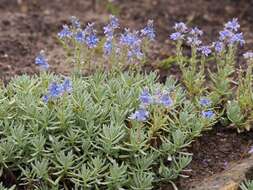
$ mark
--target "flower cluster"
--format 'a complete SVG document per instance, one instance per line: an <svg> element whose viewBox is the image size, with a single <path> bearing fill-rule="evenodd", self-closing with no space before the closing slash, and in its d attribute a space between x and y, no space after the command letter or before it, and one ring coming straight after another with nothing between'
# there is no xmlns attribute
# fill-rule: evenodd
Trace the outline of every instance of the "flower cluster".
<svg viewBox="0 0 253 190"><path fill-rule="evenodd" d="M202 111L202 115L204 118L211 119L215 116L214 112L212 110L208 110L206 111Z"/></svg>
<svg viewBox="0 0 253 190"><path fill-rule="evenodd" d="M170 39L171 39L175 41L182 40L184 39L185 35L188 31L188 29L186 25L182 22L178 22L180 23L175 23L174 28L176 32L175 32L170 35Z"/></svg>
<svg viewBox="0 0 253 190"><path fill-rule="evenodd" d="M223 30L219 32L219 42L223 43L225 45L229 45L231 46L239 44L242 46L244 43L245 45L245 39L244 41L243 34L241 33L237 33L240 27L239 23L237 18L235 18L225 24ZM220 52L220 48L217 48L218 52Z"/></svg>
<svg viewBox="0 0 253 190"><path fill-rule="evenodd" d="M125 31L122 35L121 33L120 42L120 43L122 46L127 48L128 52L128 59L131 60L134 58L141 59L143 56L143 54L141 50L141 43L142 41L140 37L139 36L139 31L132 31L132 33L129 29L125 29Z"/></svg>
<svg viewBox="0 0 253 190"><path fill-rule="evenodd" d="M58 37L62 40L69 39L71 38L75 39L77 43L81 43L81 44L85 43L86 44L88 48L92 48L96 47L99 41L99 40L96 34L96 30L94 28L94 23L88 23L88 24L85 29L81 29L81 25L79 20L75 17L71 17L72 26L70 27L67 25L63 25L63 29L58 33Z"/></svg>
<svg viewBox="0 0 253 190"><path fill-rule="evenodd" d="M69 79L65 79L62 84L59 84L55 82L53 82L49 85L48 92L47 94L43 96L43 102L47 103L50 99L54 99L59 97L63 95L64 93L68 93L68 94L72 92L72 83Z"/></svg>
<svg viewBox="0 0 253 190"><path fill-rule="evenodd" d="M145 36L146 37L150 40L154 40L156 36L154 28L154 21L152 20L148 20L147 26L141 30L141 36Z"/></svg>
<svg viewBox="0 0 253 190"><path fill-rule="evenodd" d="M106 42L104 44L104 54L106 55L110 55L113 49L113 43L114 33L115 29L119 28L119 22L117 18L115 16L111 15L110 16L110 20L109 24L104 27L103 30L104 28L104 33L106 37Z"/></svg>
<svg viewBox="0 0 253 190"><path fill-rule="evenodd" d="M194 28L192 28L189 32L187 39L187 42L190 46L195 47L199 47L202 43L202 42L199 38L203 35L203 31L199 29L196 27Z"/></svg>
<svg viewBox="0 0 253 190"><path fill-rule="evenodd" d="M170 39L174 40L175 41L187 39L187 43L191 46L199 47L198 46L203 42L198 38L203 35L203 32L199 29L197 27L193 28L188 28L183 22L179 22L174 25L175 32L170 35Z"/></svg>
<svg viewBox="0 0 253 190"><path fill-rule="evenodd" d="M208 98L204 97L201 97L199 103L202 107L207 108L211 106L212 105L212 101ZM207 119L211 119L214 118L215 114L212 110L208 109L206 110L204 110L201 112L203 117Z"/></svg>
<svg viewBox="0 0 253 190"><path fill-rule="evenodd" d="M198 51L200 51L202 55L207 56L205 57L209 56L212 52L209 46L202 46L198 48Z"/></svg>
<svg viewBox="0 0 253 190"><path fill-rule="evenodd" d="M63 25L62 27L64 28L58 33L58 37L61 39L67 38L71 38L73 34L70 29L68 25Z"/></svg>
<svg viewBox="0 0 253 190"><path fill-rule="evenodd" d="M147 110L148 106L153 105L161 105L166 108L168 108L172 106L173 105L173 101L168 92L162 92L164 93L158 92L152 96L147 88L145 88L141 93L139 97L140 104L140 108L130 115L129 119L134 120L141 121L145 121L147 120L149 116L149 112Z"/></svg>
<svg viewBox="0 0 253 190"><path fill-rule="evenodd" d="M72 61L74 68L75 73L82 72L82 69L88 66L91 71L95 69L94 67L104 68L105 66L109 69L120 68L124 69L130 67L136 69L141 67L141 61L145 58L144 54L149 46L149 42L154 40L156 36L154 28L154 24L153 20L148 20L147 25L143 29L139 30L132 30L125 28L123 33L116 33L116 29L120 28L118 18L111 14L109 18L109 23L103 27L104 36L99 39L96 31L94 27L94 23L88 23L84 29L76 17L71 17L71 25L63 25L62 30L58 33L58 37L61 41L68 53L72 53L75 57ZM98 65L92 63L98 60L105 60ZM103 47L103 51L99 51L101 46ZM96 58L92 55L96 52ZM99 50L94 52L94 49ZM100 52L104 52L101 55Z"/></svg>

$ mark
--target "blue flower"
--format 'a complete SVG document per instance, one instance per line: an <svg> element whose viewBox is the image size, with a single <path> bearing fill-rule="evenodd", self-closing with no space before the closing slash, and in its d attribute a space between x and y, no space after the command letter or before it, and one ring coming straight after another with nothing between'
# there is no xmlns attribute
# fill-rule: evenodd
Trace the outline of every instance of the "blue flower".
<svg viewBox="0 0 253 190"><path fill-rule="evenodd" d="M137 110L133 113L130 115L129 119L143 122L147 120L149 116L149 112L147 110L140 108L142 109Z"/></svg>
<svg viewBox="0 0 253 190"><path fill-rule="evenodd" d="M153 101L153 99L151 95L148 90L149 89L144 89L141 93L139 97L140 102L144 105L148 105L152 103Z"/></svg>
<svg viewBox="0 0 253 190"><path fill-rule="evenodd" d="M86 42L85 41L85 36L84 31L79 30L76 34L75 37L76 41L80 43Z"/></svg>
<svg viewBox="0 0 253 190"><path fill-rule="evenodd" d="M244 41L243 33L237 33L233 35L229 41L229 42L231 45L239 43L242 47L243 44L245 44L245 39Z"/></svg>
<svg viewBox="0 0 253 190"><path fill-rule="evenodd" d="M202 41L198 38L203 35L203 31L202 31L196 27L190 30L192 31L189 32L189 36L187 38L187 43L191 46L196 46L194 47L201 45L202 43Z"/></svg>
<svg viewBox="0 0 253 190"><path fill-rule="evenodd" d="M225 28L229 30L234 31L236 32L240 27L239 22L238 24L238 19L237 18L233 18L232 21L230 21L225 24Z"/></svg>
<svg viewBox="0 0 253 190"><path fill-rule="evenodd" d="M118 18L113 15L110 15L110 24L113 29L119 28L119 22Z"/></svg>
<svg viewBox="0 0 253 190"><path fill-rule="evenodd" d="M58 33L59 38L61 39L66 38L70 38L72 35L72 33L67 25L63 25L63 29Z"/></svg>
<svg viewBox="0 0 253 190"><path fill-rule="evenodd" d="M86 40L86 43L89 48L93 48L96 47L99 41L98 37L94 34L91 34L87 36L85 42Z"/></svg>
<svg viewBox="0 0 253 190"><path fill-rule="evenodd" d="M200 98L200 101L199 102L201 106L209 106L213 103L212 102L210 99L204 97Z"/></svg>
<svg viewBox="0 0 253 190"><path fill-rule="evenodd" d="M201 52L204 56L209 56L212 52L209 46L201 46L202 47L198 48L199 52L200 50Z"/></svg>
<svg viewBox="0 0 253 190"><path fill-rule="evenodd" d="M113 38L114 30L115 29L112 29L111 25L105 25L107 26L103 27L105 36L108 38Z"/></svg>
<svg viewBox="0 0 253 190"><path fill-rule="evenodd" d="M139 32L135 31L131 33L129 30L130 29L125 29L125 30L124 34L121 34L120 41L121 44L124 45L130 46L130 47L135 45L140 44L140 39L138 37L138 33Z"/></svg>
<svg viewBox="0 0 253 190"><path fill-rule="evenodd" d="M49 85L48 92L47 94L42 97L42 101L46 103L51 99L53 98L57 98L61 96L65 93L71 93L73 89L72 87L72 83L69 79L65 79L62 84L59 84L55 82L53 82Z"/></svg>
<svg viewBox="0 0 253 190"><path fill-rule="evenodd" d="M220 41L227 41L232 38L232 36L235 34L229 30L225 29L219 32L220 37L219 38Z"/></svg>
<svg viewBox="0 0 253 190"><path fill-rule="evenodd" d="M49 96L53 98L56 98L62 95L64 91L63 87L55 82L54 82L52 83L51 83L48 90L49 90Z"/></svg>
<svg viewBox="0 0 253 190"><path fill-rule="evenodd" d="M140 60L143 58L143 54L139 45L134 45L131 47L130 48L128 52L128 59L131 60L134 58L136 58Z"/></svg>
<svg viewBox="0 0 253 190"><path fill-rule="evenodd" d="M222 52L224 48L224 44L222 42L216 41L218 42L214 42L213 45L214 48L217 53L221 53Z"/></svg>
<svg viewBox="0 0 253 190"><path fill-rule="evenodd" d="M170 36L170 39L175 40L173 41L181 40L185 37L184 36L183 34L179 32L174 32L176 33L172 33Z"/></svg>
<svg viewBox="0 0 253 190"><path fill-rule="evenodd" d="M94 28L95 23L88 23L84 30L85 35L88 35L96 33L96 30Z"/></svg>
<svg viewBox="0 0 253 190"><path fill-rule="evenodd" d="M173 28L178 32L182 33L186 33L188 30L187 25L186 27L185 23L181 22L177 23L176 22Z"/></svg>
<svg viewBox="0 0 253 190"><path fill-rule="evenodd" d="M67 93L71 93L73 88L72 87L72 83L69 79L65 79L62 85L63 91Z"/></svg>
<svg viewBox="0 0 253 190"><path fill-rule="evenodd" d="M49 103L48 102L50 98L49 95L45 95L42 97L42 101L45 103Z"/></svg>
<svg viewBox="0 0 253 190"><path fill-rule="evenodd" d="M106 40L106 42L104 44L104 48L103 48L105 56L106 55L110 55L112 51L113 47L112 40Z"/></svg>
<svg viewBox="0 0 253 190"><path fill-rule="evenodd" d="M35 59L35 64L39 66L43 69L48 69L49 67L49 65L44 53L43 49Z"/></svg>
<svg viewBox="0 0 253 190"><path fill-rule="evenodd" d="M110 20L109 24L104 27L103 30L104 28L104 33L106 36L106 37L111 39L113 38L114 30L117 28L119 28L119 25L118 18L114 17L116 16L110 15Z"/></svg>
<svg viewBox="0 0 253 190"><path fill-rule="evenodd" d="M244 52L243 56L245 59L252 60L253 58L253 52L251 51L249 51L245 53Z"/></svg>
<svg viewBox="0 0 253 190"><path fill-rule="evenodd" d="M71 22L73 27L78 28L82 27L81 26L80 22L78 18L74 16L71 16L70 19Z"/></svg>
<svg viewBox="0 0 253 190"><path fill-rule="evenodd" d="M141 30L141 35L144 36L148 36L146 37L150 40L154 40L156 36L155 33L153 24L153 20L149 20L146 27L145 28Z"/></svg>
<svg viewBox="0 0 253 190"><path fill-rule="evenodd" d="M197 37L198 36L202 36L203 35L203 31L199 29L196 27L194 28L192 28L190 32L190 34Z"/></svg>
<svg viewBox="0 0 253 190"><path fill-rule="evenodd" d="M209 110L207 111L202 111L202 116L207 119L212 119L215 115L213 111Z"/></svg>
<svg viewBox="0 0 253 190"><path fill-rule="evenodd" d="M166 93L167 94L163 94L160 98L160 102L163 106L168 107L172 106L173 105L173 101L170 96Z"/></svg>
<svg viewBox="0 0 253 190"><path fill-rule="evenodd" d="M200 41L198 37L187 37L187 43L191 46L198 46L202 44L202 43L201 39Z"/></svg>

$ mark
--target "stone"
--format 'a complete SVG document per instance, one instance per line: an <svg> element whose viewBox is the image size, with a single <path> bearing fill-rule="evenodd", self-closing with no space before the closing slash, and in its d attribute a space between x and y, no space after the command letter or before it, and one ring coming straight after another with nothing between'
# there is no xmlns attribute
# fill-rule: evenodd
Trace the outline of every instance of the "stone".
<svg viewBox="0 0 253 190"><path fill-rule="evenodd" d="M206 179L201 182L192 184L188 190L239 190L239 186L242 181L248 177L253 175L253 155L250 156L250 157L235 163L231 165L228 169L223 172L210 177Z"/></svg>

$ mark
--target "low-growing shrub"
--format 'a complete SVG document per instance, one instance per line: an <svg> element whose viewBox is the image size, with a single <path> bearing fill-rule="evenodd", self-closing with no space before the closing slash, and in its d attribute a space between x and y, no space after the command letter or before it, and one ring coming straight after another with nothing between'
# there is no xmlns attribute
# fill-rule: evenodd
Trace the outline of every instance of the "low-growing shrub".
<svg viewBox="0 0 253 190"><path fill-rule="evenodd" d="M1 137L0 150L0 167L1 175L12 174L20 186L24 186L28 189L141 189L151 189L160 182L171 182L182 173L191 160L191 155L185 152L185 148L205 129L214 121L214 116L210 117L203 114L199 108L186 99L185 91L170 77L165 84L161 84L156 81L157 77L154 73L147 75L138 74L120 73L109 75L98 73L88 77L82 77L67 79L63 79L59 76L44 73L39 76L32 77L26 76L17 77L10 82L6 88L1 88L0 95L0 133ZM144 115L140 112L145 111Z"/></svg>
<svg viewBox="0 0 253 190"><path fill-rule="evenodd" d="M104 27L105 37L100 40L97 35L93 24L89 24L83 29L78 19L72 16L70 26L64 25L62 30L57 35L67 53L66 61L73 65L73 72L69 77L51 74L46 71L49 67L44 50L36 57L35 62L42 70L38 76L29 77L25 75L12 79L7 86L0 87L0 175L1 179L9 178L11 182L3 184L8 186L15 185L20 188L31 189L77 189L122 189L145 190L158 188L161 183L172 183L179 176L186 176L186 168L191 160L191 154L187 152L187 148L196 137L200 136L202 131L210 128L218 121L223 121L227 120L240 131L251 128L253 102L252 101L252 68L253 52L243 54L248 61L248 69L246 73L242 71L238 73L235 65L236 49L245 43L242 34L237 32L240 27L236 19L225 24L224 30L220 32L219 41L209 46L203 46L200 37L203 32L197 28L189 28L183 23L177 23L174 27L176 31L169 37L176 42L177 53L175 57L166 61L175 61L182 73L181 81L177 82L172 77L168 77L165 83L158 83L159 76L152 72L148 74L141 72L142 66L146 63L148 46L154 39L156 35L153 26L153 21L149 20L146 27L139 31L132 31L126 28L120 36L115 33L119 26L118 19L111 15L109 24ZM191 56L184 55L182 47L185 42L191 49ZM208 69L210 63L215 62L215 68Z"/></svg>

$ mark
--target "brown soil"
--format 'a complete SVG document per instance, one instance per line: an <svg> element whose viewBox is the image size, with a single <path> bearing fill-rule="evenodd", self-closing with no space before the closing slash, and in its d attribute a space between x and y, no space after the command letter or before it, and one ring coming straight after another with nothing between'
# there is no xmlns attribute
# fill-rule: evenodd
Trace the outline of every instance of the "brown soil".
<svg viewBox="0 0 253 190"><path fill-rule="evenodd" d="M193 160L188 168L192 171L186 174L189 174L189 178L181 178L178 183L179 183L180 190L187 190L187 186L192 183L201 182L205 178L217 173L221 172L227 169L235 162L245 158L249 156L248 152L253 143L253 132L247 132L243 134L239 134L235 131L228 129L223 126L220 127L216 126L210 131L205 132L196 142L195 141L189 151L193 153Z"/></svg>
<svg viewBox="0 0 253 190"><path fill-rule="evenodd" d="M174 53L174 49L168 39L168 35L173 31L172 27L175 21L183 21L188 23L193 26L196 25L205 31L206 36L205 41L209 42L216 39L218 32L222 27L224 22L234 17L238 17L247 42L245 49L252 47L253 43L253 0L138 0L134 1L124 0L115 0L114 8L106 6L106 1L100 1L95 5L93 0L0 0L0 80L8 81L11 77L25 73L32 74L37 72L34 63L34 59L37 53L42 49L46 50L52 70L58 73L64 73L68 72L68 66L64 65L63 52L57 43L55 36L63 23L67 23L70 16L75 15L83 22L93 21L97 23L97 27L101 29L102 25L106 23L110 10L114 12L119 12L121 23L124 27L137 28L141 28L149 18L154 19L157 30L157 42L154 43L152 50L151 60L163 59ZM180 189L186 188L187 184L204 178L218 172L225 170L230 163L241 159L245 157L253 138L253 133L238 134L234 131L229 130L222 128L216 128L211 131L206 132L199 140L194 143L191 149L194 155L193 161L189 167L193 171L189 173L190 178L179 180ZM167 71L162 71L163 76L168 75ZM172 68L172 73L177 72L176 68Z"/></svg>

